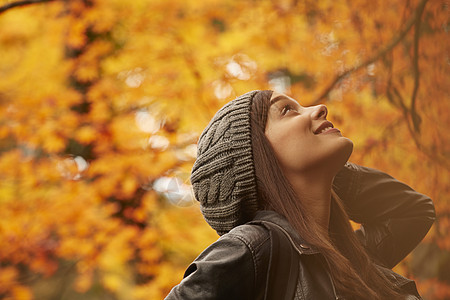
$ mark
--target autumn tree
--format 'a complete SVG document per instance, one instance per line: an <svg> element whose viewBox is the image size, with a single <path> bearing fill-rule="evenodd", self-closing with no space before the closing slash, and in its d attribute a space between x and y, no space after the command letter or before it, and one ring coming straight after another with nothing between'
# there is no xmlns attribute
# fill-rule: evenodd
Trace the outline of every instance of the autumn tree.
<svg viewBox="0 0 450 300"><path fill-rule="evenodd" d="M204 221L189 188L189 172L195 157L195 144L200 133L217 109L235 96L253 89L276 89L294 96L304 105L326 103L332 120L356 145L351 161L384 170L434 199L438 218L430 233L409 257L396 268L397 272L415 279L425 299L445 299L450 297L450 266L449 131L449 3L443 0L373 1L290 1L172 0L136 1L110 0L32 1L0 1L0 244L0 296L7 299L95 299L106 295L113 299L161 299L180 280L187 265L217 236Z"/></svg>

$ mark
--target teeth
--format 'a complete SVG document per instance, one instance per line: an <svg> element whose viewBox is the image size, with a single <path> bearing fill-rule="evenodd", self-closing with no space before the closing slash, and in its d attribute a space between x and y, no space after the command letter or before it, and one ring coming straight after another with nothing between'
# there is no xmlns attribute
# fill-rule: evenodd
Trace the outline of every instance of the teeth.
<svg viewBox="0 0 450 300"><path fill-rule="evenodd" d="M321 131L319 134L324 132L325 131L326 131L332 128L330 125L329 127L327 127L322 130Z"/></svg>

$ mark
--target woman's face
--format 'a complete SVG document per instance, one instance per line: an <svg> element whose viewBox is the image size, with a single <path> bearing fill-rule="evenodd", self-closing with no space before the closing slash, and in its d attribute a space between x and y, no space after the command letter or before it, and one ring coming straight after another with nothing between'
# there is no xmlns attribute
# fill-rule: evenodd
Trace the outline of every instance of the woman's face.
<svg viewBox="0 0 450 300"><path fill-rule="evenodd" d="M307 172L311 170L338 171L348 159L353 149L353 144L351 140L342 136L341 132L330 122L326 120L327 114L327 110L324 105L320 105L309 107L303 107L295 100L283 94L273 92L265 130L266 136L271 144L282 167L285 172Z"/></svg>

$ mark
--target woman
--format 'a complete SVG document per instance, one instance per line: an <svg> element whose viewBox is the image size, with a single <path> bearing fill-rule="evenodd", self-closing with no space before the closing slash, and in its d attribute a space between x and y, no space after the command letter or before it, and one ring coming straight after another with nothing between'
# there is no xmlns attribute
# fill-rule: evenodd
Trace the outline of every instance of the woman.
<svg viewBox="0 0 450 300"><path fill-rule="evenodd" d="M344 137L327 119L326 106L303 107L295 100L285 95L270 91L252 91L237 98L219 110L201 135L198 144L198 155L191 174L191 179L196 199L201 203L201 210L207 222L221 237L204 251L188 268L181 283L173 288L166 299L421 299L413 282L390 270L420 242L431 226L435 217L434 207L430 199L384 173L347 162L353 147L352 141ZM361 228L354 233L348 219L361 224Z"/></svg>

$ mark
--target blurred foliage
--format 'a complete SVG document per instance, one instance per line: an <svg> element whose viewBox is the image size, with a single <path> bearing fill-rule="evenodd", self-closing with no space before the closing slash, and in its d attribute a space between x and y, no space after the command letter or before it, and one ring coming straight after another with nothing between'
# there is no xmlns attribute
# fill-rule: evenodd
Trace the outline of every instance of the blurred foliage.
<svg viewBox="0 0 450 300"><path fill-rule="evenodd" d="M351 161L383 170L435 199L438 219L425 240L394 270L416 280L425 299L450 299L450 293L450 189L449 40L449 2L444 0L371 1L221 0L72 0L36 1L32 4L12 7L13 1L1 1L0 31L0 245L0 299L161 299L180 281L187 265L217 236L204 222L197 205L189 194L188 177L195 155L195 143L201 131L218 108L234 97L250 90L270 88L285 91L306 105L322 102L328 104L330 118L356 145Z"/></svg>

